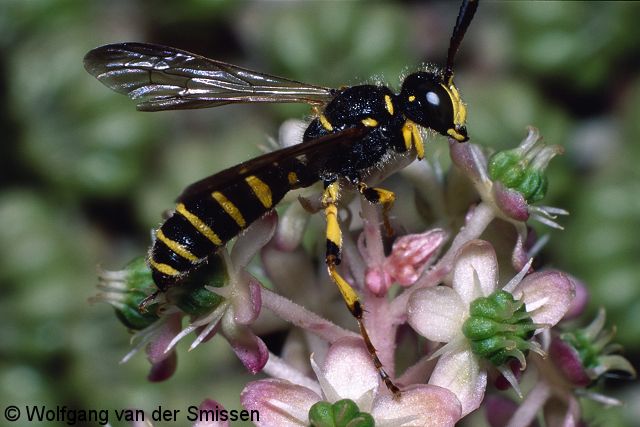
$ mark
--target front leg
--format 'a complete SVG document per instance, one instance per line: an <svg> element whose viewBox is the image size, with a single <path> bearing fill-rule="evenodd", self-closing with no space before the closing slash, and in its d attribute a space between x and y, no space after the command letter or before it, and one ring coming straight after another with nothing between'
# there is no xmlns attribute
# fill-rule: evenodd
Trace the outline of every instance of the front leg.
<svg viewBox="0 0 640 427"><path fill-rule="evenodd" d="M329 183L325 183L325 189L322 196L322 201L325 211L325 215L327 223L326 232L326 238L327 246L325 259L329 274L331 278L337 286L348 309L358 323L361 336L378 372L388 389L396 396L400 395L400 390L391 380L384 368L377 355L376 350L371 341L363 320L363 315L364 309L354 289L338 272L336 267L341 262L342 234L338 219L338 214L337 201L339 197L339 186L337 181Z"/></svg>

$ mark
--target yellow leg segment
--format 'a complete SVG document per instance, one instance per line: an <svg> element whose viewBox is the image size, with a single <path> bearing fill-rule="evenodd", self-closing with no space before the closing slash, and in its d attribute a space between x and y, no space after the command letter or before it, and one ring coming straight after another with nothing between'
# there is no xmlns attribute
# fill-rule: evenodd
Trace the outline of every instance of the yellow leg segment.
<svg viewBox="0 0 640 427"><path fill-rule="evenodd" d="M338 183L331 183L325 190L322 197L322 201L325 207L325 214L327 223L326 234L327 243L326 260L329 275L336 285L351 314L357 321L362 338L375 366L378 371L381 378L387 387L395 396L399 396L400 392L399 388L392 382L377 355L376 350L371 341L363 321L363 314L364 310L354 289L338 272L336 267L340 262L340 256L342 244L342 236L337 215L337 206L336 202L339 195ZM386 192L392 195L394 193Z"/></svg>
<svg viewBox="0 0 640 427"><path fill-rule="evenodd" d="M384 226L388 236L394 235L389 219L389 212L391 209L395 200L395 194L388 190L375 187L369 187L363 183L359 183L358 188L359 192L370 202L376 204L381 204L383 208L383 218Z"/></svg>
<svg viewBox="0 0 640 427"><path fill-rule="evenodd" d="M417 157L421 161L424 157L424 143L422 137L418 128L416 124L410 120L406 120L403 126L402 131L403 138L405 145L406 149L409 150L415 146Z"/></svg>

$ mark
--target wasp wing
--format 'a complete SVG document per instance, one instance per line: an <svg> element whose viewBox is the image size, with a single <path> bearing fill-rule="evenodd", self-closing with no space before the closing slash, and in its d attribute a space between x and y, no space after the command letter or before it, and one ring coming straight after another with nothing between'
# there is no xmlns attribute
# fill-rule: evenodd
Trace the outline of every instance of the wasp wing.
<svg viewBox="0 0 640 427"><path fill-rule="evenodd" d="M142 43L123 43L102 46L88 52L84 59L85 69L108 87L137 101L137 110L151 111L213 107L233 103L276 102L308 103L314 105L323 105L330 101L336 94L335 90L257 72L174 48Z"/></svg>
<svg viewBox="0 0 640 427"><path fill-rule="evenodd" d="M339 152L365 136L370 132L371 128L361 127L353 127L315 139L275 151L267 153L207 177L188 186L178 198L177 202L183 202L193 198L199 198L203 195L219 189L227 187L234 182L251 175L258 175L266 169L276 166L282 166L293 159L306 165L308 174L314 176L313 183L319 179L318 166L324 162L320 159L330 158L340 154Z"/></svg>

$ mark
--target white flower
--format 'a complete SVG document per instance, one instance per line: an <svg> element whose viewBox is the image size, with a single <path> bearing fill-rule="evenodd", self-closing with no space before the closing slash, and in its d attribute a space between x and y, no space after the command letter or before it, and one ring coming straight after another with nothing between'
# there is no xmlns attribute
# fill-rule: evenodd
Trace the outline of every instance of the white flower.
<svg viewBox="0 0 640 427"><path fill-rule="evenodd" d="M498 290L498 266L495 251L488 242L477 240L468 243L460 249L454 263L452 275L452 287L440 286L416 291L409 301L408 322L420 334L432 341L446 343L434 356L440 357L428 383L446 388L455 393L462 405L462 417L478 408L483 398L487 380L487 374L480 357L473 351L471 341L463 334L463 326L470 317L470 305L479 298L488 297ZM525 305L527 314L538 328L536 333L543 329L539 326L550 327L560 320L568 309L574 293L574 284L568 276L558 271L538 272L524 277L529 268L529 264L506 285L501 289L512 294L515 301L522 301ZM536 343L531 343L529 349L538 350Z"/></svg>
<svg viewBox="0 0 640 427"><path fill-rule="evenodd" d="M378 373L361 341L355 338L342 338L332 345L322 366L318 366L312 358L312 365L319 382L308 380L302 385L280 379L267 379L249 383L242 392L241 399L242 404L247 410L257 409L260 414L259 426L275 427L306 426L310 425L309 412L314 404L324 401L332 404L344 399L351 399L361 411L372 416L377 427L428 426L452 426L460 419L460 404L454 394L443 388L431 385L419 385L403 391L400 398L394 398L380 382Z"/></svg>

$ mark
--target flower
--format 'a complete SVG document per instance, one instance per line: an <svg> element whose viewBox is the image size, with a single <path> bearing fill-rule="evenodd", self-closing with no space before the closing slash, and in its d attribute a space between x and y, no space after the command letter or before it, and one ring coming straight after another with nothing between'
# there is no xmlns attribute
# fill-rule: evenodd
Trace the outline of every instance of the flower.
<svg viewBox="0 0 640 427"><path fill-rule="evenodd" d="M206 289L216 295L223 297L223 301L217 304L210 312L198 317L173 338L164 351L169 353L181 339L192 332L198 330L199 334L190 347L191 350L209 338L218 331L225 337L240 360L249 371L254 374L262 370L269 356L267 347L262 340L251 331L250 326L258 317L261 307L261 283L248 273L245 268L256 254L272 238L277 222L277 217L276 213L270 213L252 224L237 240L230 254L224 248L222 255L228 278L226 285L222 287L205 286Z"/></svg>
<svg viewBox="0 0 640 427"><path fill-rule="evenodd" d="M267 379L248 383L241 395L241 403L247 409L260 411L260 421L257 426L279 427L320 425L334 414L346 412L352 422L359 421L364 427L373 420L376 426L453 426L460 417L460 404L454 394L443 388L432 385L419 385L403 390L400 398L394 398L381 383L376 369L360 338L342 338L331 346L321 368L317 365L312 356L311 362L318 381L312 381L301 375L305 380L293 382L282 379Z"/></svg>
<svg viewBox="0 0 640 427"><path fill-rule="evenodd" d="M149 376L150 381L162 381L171 376L176 367L175 345L184 337L195 331L199 332L190 349L211 338L218 331L225 337L240 360L251 373L258 373L268 360L268 351L264 342L251 331L250 326L258 316L261 306L261 284L244 269L255 255L272 237L277 221L276 213L271 213L251 225L236 241L230 255L225 249L208 260L206 264L191 276L188 281L157 295L151 293L154 287L150 269L142 257L134 261L121 271L104 271L100 273L99 294L92 298L91 302L106 302L114 307L119 318L129 329L138 330L131 339L135 344L132 350L122 359L123 364L144 346L152 366ZM183 329L182 320L187 315L193 320ZM142 301L148 301L145 312L138 309Z"/></svg>
<svg viewBox="0 0 640 427"><path fill-rule="evenodd" d="M221 413L226 413L226 409L222 405L215 401L210 399L206 399L198 406L198 418L193 425L193 427L228 427L231 423L226 419L219 419Z"/></svg>
<svg viewBox="0 0 640 427"><path fill-rule="evenodd" d="M603 376L608 372L613 371L626 374L630 378L636 378L635 370L628 360L618 353L622 350L621 346L612 342L615 335L615 329L604 329L606 316L604 309L600 309L592 322L586 328L569 331L553 337L549 350L551 357L567 380L576 387L586 387Z"/></svg>
<svg viewBox="0 0 640 427"><path fill-rule="evenodd" d="M547 226L562 230L562 226L555 221L558 215L568 215L568 212L562 209L548 206L538 206L531 204L541 200L546 192L547 180L543 172L552 158L562 152L562 147L555 145L544 145L537 129L530 126L526 137L517 148L498 153L488 160L479 146L472 144L461 144L450 140L450 154L453 162L461 172L467 176L475 188L483 203L490 207L494 215L513 224L518 232L518 237L514 249L513 264L516 269L521 269L524 264L522 247L527 239L527 220L533 219Z"/></svg>
<svg viewBox="0 0 640 427"><path fill-rule="evenodd" d="M437 228L418 234L411 234L399 237L393 244L391 252L379 265L369 266L366 272L365 282L368 289L377 296L385 295L392 284L396 283L404 287L408 287L414 283L428 266L448 236L444 230ZM369 259L366 247L361 238L358 243L360 251L364 259Z"/></svg>
<svg viewBox="0 0 640 427"><path fill-rule="evenodd" d="M440 286L418 290L410 298L408 310L408 323L420 334L432 341L446 343L432 357L440 357L428 383L452 390L461 402L463 416L478 408L483 398L487 380L486 366L490 362L500 369L511 358L518 359L525 368L524 354L529 350L541 352L539 345L528 340L535 334L556 324L569 308L574 292L574 284L568 276L558 271L550 271L535 273L526 276L530 263L499 291L498 284L498 266L495 252L489 242L474 240L463 246L457 254L452 271L452 287ZM492 317L493 323L484 332L475 325L470 326L469 322L489 323ZM500 370L508 378L509 368ZM514 377L511 384L517 389Z"/></svg>
<svg viewBox="0 0 640 427"><path fill-rule="evenodd" d="M548 183L544 171L552 158L563 152L562 147L557 145L547 145L543 143L536 128L530 127L527 137L517 148L496 153L492 156L488 163L488 171L490 178L494 181L499 181L506 187L515 190L521 194L527 202L533 203L543 199L546 194Z"/></svg>

